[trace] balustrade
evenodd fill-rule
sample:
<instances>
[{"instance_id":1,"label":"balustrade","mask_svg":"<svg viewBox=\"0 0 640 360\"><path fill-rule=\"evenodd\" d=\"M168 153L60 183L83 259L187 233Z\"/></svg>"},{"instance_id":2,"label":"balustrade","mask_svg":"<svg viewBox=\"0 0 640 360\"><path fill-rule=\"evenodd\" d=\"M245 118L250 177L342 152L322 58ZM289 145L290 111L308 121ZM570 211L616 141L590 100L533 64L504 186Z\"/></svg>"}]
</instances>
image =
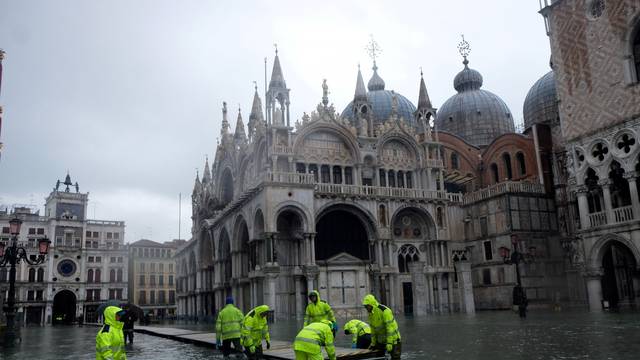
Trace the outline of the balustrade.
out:
<instances>
[{"instance_id":1,"label":"balustrade","mask_svg":"<svg viewBox=\"0 0 640 360\"><path fill-rule=\"evenodd\" d=\"M589 219L590 227L594 227L601 226L607 224L606 213L607 212L602 211L598 212L589 214Z\"/></svg>"}]
</instances>

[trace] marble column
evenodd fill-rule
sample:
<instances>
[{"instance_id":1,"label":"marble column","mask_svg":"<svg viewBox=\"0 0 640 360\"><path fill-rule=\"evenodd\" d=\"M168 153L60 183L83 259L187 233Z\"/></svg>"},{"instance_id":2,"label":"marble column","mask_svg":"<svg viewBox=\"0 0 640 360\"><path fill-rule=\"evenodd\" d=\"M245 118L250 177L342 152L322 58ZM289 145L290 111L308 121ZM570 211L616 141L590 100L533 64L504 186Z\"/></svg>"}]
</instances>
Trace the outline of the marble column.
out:
<instances>
[{"instance_id":1,"label":"marble column","mask_svg":"<svg viewBox=\"0 0 640 360\"><path fill-rule=\"evenodd\" d=\"M607 224L612 224L615 222L613 214L612 204L611 200L610 187L611 181L608 179L604 179L598 182L601 186L603 191L604 202Z\"/></svg>"},{"instance_id":2,"label":"marble column","mask_svg":"<svg viewBox=\"0 0 640 360\"><path fill-rule=\"evenodd\" d=\"M444 297L442 283L442 273L436 273L437 290L438 292L437 297L438 295L438 312L443 314L444 310Z\"/></svg>"},{"instance_id":3,"label":"marble column","mask_svg":"<svg viewBox=\"0 0 640 360\"><path fill-rule=\"evenodd\" d=\"M588 229L590 226L588 201L587 196L588 188L584 185L580 185L577 189L577 196L579 211L581 229Z\"/></svg>"},{"instance_id":4,"label":"marble column","mask_svg":"<svg viewBox=\"0 0 640 360\"><path fill-rule=\"evenodd\" d=\"M433 276L429 272L426 276L427 280L427 282L426 286L428 287L427 292L427 311L428 313L432 313L435 309L434 304L433 281Z\"/></svg>"},{"instance_id":5,"label":"marble column","mask_svg":"<svg viewBox=\"0 0 640 360\"><path fill-rule=\"evenodd\" d=\"M640 201L638 197L637 180L636 176L638 175L634 172L628 173L630 174L625 174L625 178L626 178L629 184L630 194L632 204L633 212L633 219L640 219Z\"/></svg>"},{"instance_id":6,"label":"marble column","mask_svg":"<svg viewBox=\"0 0 640 360\"><path fill-rule=\"evenodd\" d=\"M599 269L586 272L585 277L589 306L589 310L595 312L602 312L602 285L601 283L602 273Z\"/></svg>"},{"instance_id":7,"label":"marble column","mask_svg":"<svg viewBox=\"0 0 640 360\"><path fill-rule=\"evenodd\" d=\"M295 276L294 279L295 285L294 283L295 289L295 307L296 319L301 319L305 312L304 305L304 294L302 294L302 276Z\"/></svg>"},{"instance_id":8,"label":"marble column","mask_svg":"<svg viewBox=\"0 0 640 360\"><path fill-rule=\"evenodd\" d=\"M456 263L456 267L458 279L458 285L460 300L460 311L464 313L471 314L475 313L475 305L471 272L471 263L468 261L460 261Z\"/></svg>"}]
</instances>

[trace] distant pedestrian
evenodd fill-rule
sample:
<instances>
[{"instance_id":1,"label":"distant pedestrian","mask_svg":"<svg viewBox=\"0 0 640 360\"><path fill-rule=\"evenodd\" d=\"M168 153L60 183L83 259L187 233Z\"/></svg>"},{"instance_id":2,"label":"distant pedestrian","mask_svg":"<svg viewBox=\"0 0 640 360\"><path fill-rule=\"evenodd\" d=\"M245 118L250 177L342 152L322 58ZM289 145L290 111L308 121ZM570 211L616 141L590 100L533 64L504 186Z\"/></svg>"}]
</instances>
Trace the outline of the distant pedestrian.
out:
<instances>
[{"instance_id":1,"label":"distant pedestrian","mask_svg":"<svg viewBox=\"0 0 640 360\"><path fill-rule=\"evenodd\" d=\"M126 345L127 339L131 345L133 343L134 335L134 324L135 320L132 314L127 314L127 315L124 320L123 318L124 327L123 325L124 338L124 342Z\"/></svg>"},{"instance_id":2,"label":"distant pedestrian","mask_svg":"<svg viewBox=\"0 0 640 360\"><path fill-rule=\"evenodd\" d=\"M365 322L355 319L354 319L347 322L344 326L344 334L352 336L352 348L365 349L369 349L371 342L372 334L370 326Z\"/></svg>"},{"instance_id":3,"label":"distant pedestrian","mask_svg":"<svg viewBox=\"0 0 640 360\"><path fill-rule=\"evenodd\" d=\"M219 312L216 324L216 342L218 348L222 348L223 358L228 359L231 352L231 344L236 352L242 352L241 343L241 323L242 325L244 315L238 308L234 306L234 302L233 297L227 297L226 302L226 306Z\"/></svg>"},{"instance_id":4,"label":"distant pedestrian","mask_svg":"<svg viewBox=\"0 0 640 360\"><path fill-rule=\"evenodd\" d=\"M528 301L525 290L522 286L518 284L514 287L513 292L513 305L517 307L520 318L526 318L527 314Z\"/></svg>"},{"instance_id":5,"label":"distant pedestrian","mask_svg":"<svg viewBox=\"0 0 640 360\"><path fill-rule=\"evenodd\" d=\"M334 343L334 333L332 321L327 320L322 320L319 322L314 322L304 327L297 335L294 342L293 347L295 354L295 360L324 360L324 356L322 354L322 348L323 346L330 360L336 360L336 357Z\"/></svg>"},{"instance_id":6,"label":"distant pedestrian","mask_svg":"<svg viewBox=\"0 0 640 360\"><path fill-rule=\"evenodd\" d=\"M126 311L116 306L108 306L104 311L104 324L96 336L96 360L126 360L126 355L124 349L124 345L123 324L122 320L126 315Z\"/></svg>"},{"instance_id":7,"label":"distant pedestrian","mask_svg":"<svg viewBox=\"0 0 640 360\"><path fill-rule=\"evenodd\" d=\"M266 348L270 350L270 337L267 316L270 310L270 308L266 305L260 305L248 313L244 318L241 331L242 335L241 342L245 349L245 353L250 360L256 360L264 358L263 357L262 339L266 340Z\"/></svg>"}]
</instances>

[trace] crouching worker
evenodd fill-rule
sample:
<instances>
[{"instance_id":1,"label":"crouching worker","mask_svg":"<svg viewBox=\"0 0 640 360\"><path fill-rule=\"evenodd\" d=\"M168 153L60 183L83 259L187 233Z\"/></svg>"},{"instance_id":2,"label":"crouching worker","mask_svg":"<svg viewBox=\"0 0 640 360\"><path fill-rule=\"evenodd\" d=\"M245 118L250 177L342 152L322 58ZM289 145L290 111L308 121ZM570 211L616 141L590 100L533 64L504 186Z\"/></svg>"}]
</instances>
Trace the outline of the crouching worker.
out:
<instances>
[{"instance_id":1,"label":"crouching worker","mask_svg":"<svg viewBox=\"0 0 640 360\"><path fill-rule=\"evenodd\" d=\"M126 356L124 348L124 343L123 324L122 320L126 314L125 310L115 306L108 306L104 311L104 324L96 336L96 360L126 360Z\"/></svg>"},{"instance_id":2,"label":"crouching worker","mask_svg":"<svg viewBox=\"0 0 640 360\"><path fill-rule=\"evenodd\" d=\"M262 340L266 340L266 348L270 350L270 336L267 321L267 316L270 311L269 307L266 305L261 305L250 311L244 318L242 326L242 345L244 346L245 352L249 360L257 360L263 358L263 353Z\"/></svg>"},{"instance_id":3,"label":"crouching worker","mask_svg":"<svg viewBox=\"0 0 640 360\"><path fill-rule=\"evenodd\" d=\"M378 303L373 295L369 294L363 298L363 305L366 309L369 315L369 323L372 333L372 339L371 348L378 350L384 350L390 354L392 360L400 360L401 356L401 339L399 330L391 309L384 305Z\"/></svg>"},{"instance_id":4,"label":"crouching worker","mask_svg":"<svg viewBox=\"0 0 640 360\"><path fill-rule=\"evenodd\" d=\"M330 360L336 360L335 348L333 343L334 339L333 323L328 320L322 320L319 322L314 322L304 327L296 336L293 346L296 360L324 360L324 356L321 354L323 345Z\"/></svg>"},{"instance_id":5,"label":"crouching worker","mask_svg":"<svg viewBox=\"0 0 640 360\"><path fill-rule=\"evenodd\" d=\"M216 324L216 333L217 347L222 349L224 359L228 359L231 352L231 343L235 351L242 352L240 343L241 333L241 323L242 325L244 315L233 303L233 297L227 297L225 307L219 312Z\"/></svg>"},{"instance_id":6,"label":"crouching worker","mask_svg":"<svg viewBox=\"0 0 640 360\"><path fill-rule=\"evenodd\" d=\"M356 319L354 319L347 322L344 326L344 333L347 335L352 335L352 348L364 349L368 349L371 344L371 330L370 326L366 323Z\"/></svg>"}]
</instances>

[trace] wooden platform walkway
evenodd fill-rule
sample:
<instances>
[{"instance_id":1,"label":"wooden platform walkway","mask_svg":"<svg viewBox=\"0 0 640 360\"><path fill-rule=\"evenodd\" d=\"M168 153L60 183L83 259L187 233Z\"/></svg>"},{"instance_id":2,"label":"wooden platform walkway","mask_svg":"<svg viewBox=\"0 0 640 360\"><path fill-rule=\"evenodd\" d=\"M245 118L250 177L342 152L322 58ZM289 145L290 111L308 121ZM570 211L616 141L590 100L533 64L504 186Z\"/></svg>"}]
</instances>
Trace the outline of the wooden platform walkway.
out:
<instances>
[{"instance_id":1,"label":"wooden platform walkway","mask_svg":"<svg viewBox=\"0 0 640 360\"><path fill-rule=\"evenodd\" d=\"M216 333L174 328L146 326L136 326L135 332L161 337L173 340L216 349ZM282 360L293 360L295 358L291 342L285 341L273 340L271 343L271 349L263 351L265 359ZM346 360L353 360L366 359L370 360L379 359L384 359L383 354L374 351L336 347L336 353L337 359Z\"/></svg>"}]
</instances>

